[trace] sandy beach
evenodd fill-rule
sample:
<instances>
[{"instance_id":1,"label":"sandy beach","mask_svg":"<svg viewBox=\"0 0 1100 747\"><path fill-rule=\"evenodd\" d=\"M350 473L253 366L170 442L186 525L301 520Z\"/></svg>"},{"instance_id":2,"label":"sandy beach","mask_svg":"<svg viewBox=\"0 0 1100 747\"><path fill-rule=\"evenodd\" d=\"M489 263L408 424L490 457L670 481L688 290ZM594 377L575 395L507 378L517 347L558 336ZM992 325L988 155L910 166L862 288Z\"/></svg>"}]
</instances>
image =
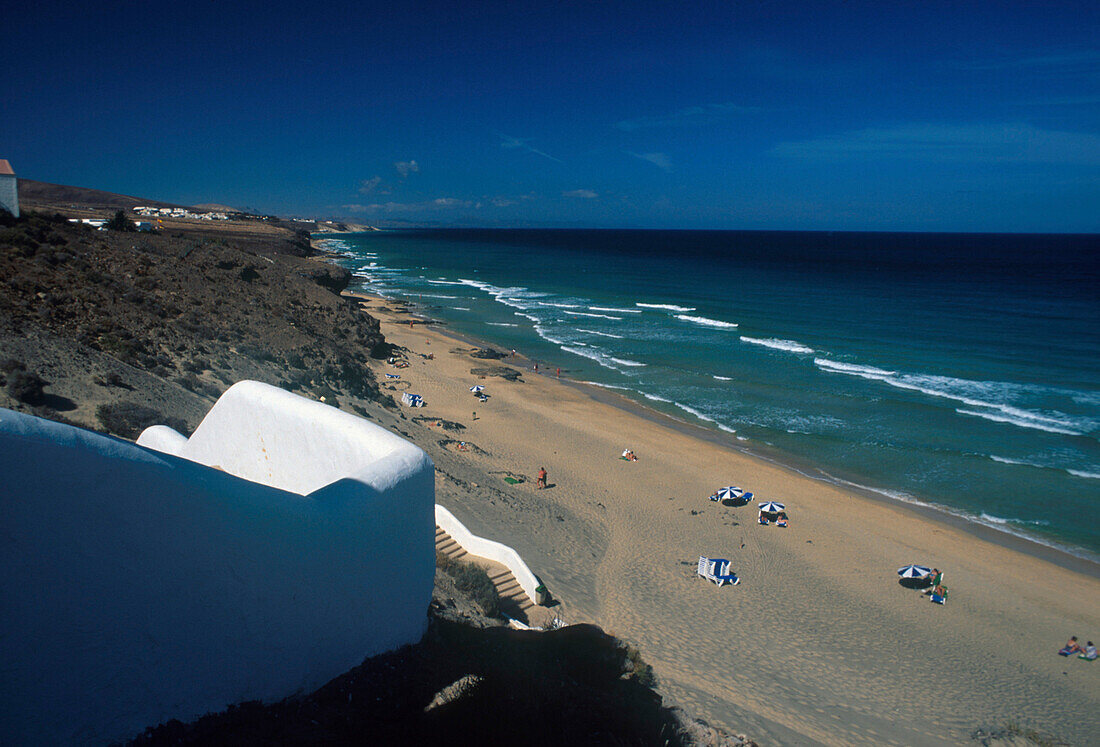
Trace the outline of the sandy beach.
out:
<instances>
[{"instance_id":1,"label":"sandy beach","mask_svg":"<svg viewBox=\"0 0 1100 747\"><path fill-rule=\"evenodd\" d=\"M968 742L975 729L1015 725L1075 744L1087 744L1100 730L1100 665L1055 654L1069 636L1100 638L1100 581L1089 563L1055 562L982 537L912 509L848 492L682 429L659 416L647 416L594 399L585 388L534 372L523 357L490 362L469 357L476 348L381 302L363 297L363 306L381 320L386 340L409 349L409 368L371 362L379 378L398 398L405 388L425 397L423 409L403 408L407 435L429 450L437 464L437 497L475 532L515 546L562 604L556 610L567 623L592 622L639 646L660 679L660 690L695 716L769 744L938 744ZM755 503L735 508L707 500L712 491L728 483L787 504L792 524L785 529L757 524ZM912 561L945 569L951 598L943 607L898 583L895 569ZM729 558L743 583L719 588L695 575L698 555ZM518 382L470 372L503 365L523 373ZM535 475L541 466L549 472L548 490L535 490ZM484 385L487 402L477 402L468 387ZM460 422L466 429L447 433L437 422ZM618 458L627 446L639 456L637 463Z\"/></svg>"}]
</instances>

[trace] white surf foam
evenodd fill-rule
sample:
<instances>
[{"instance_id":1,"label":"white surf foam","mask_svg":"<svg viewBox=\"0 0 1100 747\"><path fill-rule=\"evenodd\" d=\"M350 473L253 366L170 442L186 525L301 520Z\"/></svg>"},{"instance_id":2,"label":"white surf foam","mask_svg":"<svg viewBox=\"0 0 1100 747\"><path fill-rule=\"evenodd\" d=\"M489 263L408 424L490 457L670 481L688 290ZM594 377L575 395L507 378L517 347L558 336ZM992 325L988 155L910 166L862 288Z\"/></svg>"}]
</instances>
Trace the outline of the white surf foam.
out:
<instances>
[{"instance_id":1,"label":"white surf foam","mask_svg":"<svg viewBox=\"0 0 1100 747\"><path fill-rule=\"evenodd\" d=\"M593 386L606 389L626 391L632 391L630 387L614 385L590 381L583 381L582 383Z\"/></svg>"},{"instance_id":2,"label":"white surf foam","mask_svg":"<svg viewBox=\"0 0 1100 747\"><path fill-rule=\"evenodd\" d=\"M694 408L679 402L673 401L672 404L690 414L704 421L717 424L717 421L713 418L705 414Z\"/></svg>"},{"instance_id":3,"label":"white surf foam","mask_svg":"<svg viewBox=\"0 0 1100 747\"><path fill-rule=\"evenodd\" d=\"M979 516L980 521L1002 528L1008 525L1018 525L1047 526L1051 523L1046 520L1033 520L1009 519L982 512Z\"/></svg>"},{"instance_id":4,"label":"white surf foam","mask_svg":"<svg viewBox=\"0 0 1100 747\"><path fill-rule=\"evenodd\" d=\"M686 307L670 304L655 304L636 302L635 306L643 308L665 310L681 312L685 312L696 311L695 307Z\"/></svg>"},{"instance_id":5,"label":"white surf foam","mask_svg":"<svg viewBox=\"0 0 1100 747\"><path fill-rule=\"evenodd\" d=\"M814 358L815 365L827 371L847 374L875 380L884 380L896 374L896 372L873 367L834 361L822 358Z\"/></svg>"},{"instance_id":6,"label":"white surf foam","mask_svg":"<svg viewBox=\"0 0 1100 747\"><path fill-rule=\"evenodd\" d=\"M1079 477L1089 479L1100 479L1100 473L1090 472L1082 470L1067 469L1066 471L1070 474Z\"/></svg>"},{"instance_id":7,"label":"white surf foam","mask_svg":"<svg viewBox=\"0 0 1100 747\"><path fill-rule=\"evenodd\" d=\"M534 330L538 336L550 343L557 345L562 345L566 344L564 340L555 337L549 334L538 320L534 320L535 322L533 326Z\"/></svg>"},{"instance_id":8,"label":"white surf foam","mask_svg":"<svg viewBox=\"0 0 1100 747\"><path fill-rule=\"evenodd\" d=\"M621 365L632 367L643 367L648 364L627 359L623 359L609 356L610 360Z\"/></svg>"},{"instance_id":9,"label":"white surf foam","mask_svg":"<svg viewBox=\"0 0 1100 747\"><path fill-rule=\"evenodd\" d=\"M596 318L600 318L612 320L620 320L623 318L609 315L584 312L580 312L565 310L564 313L569 315Z\"/></svg>"},{"instance_id":10,"label":"white surf foam","mask_svg":"<svg viewBox=\"0 0 1100 747\"><path fill-rule=\"evenodd\" d=\"M486 322L486 325L490 326L509 327L518 327L519 325L512 323L487 322Z\"/></svg>"},{"instance_id":11,"label":"white surf foam","mask_svg":"<svg viewBox=\"0 0 1100 747\"><path fill-rule=\"evenodd\" d=\"M637 314L644 313L639 309L631 309L611 307L594 306L590 306L587 308L591 311L602 311L622 313Z\"/></svg>"},{"instance_id":12,"label":"white surf foam","mask_svg":"<svg viewBox=\"0 0 1100 747\"><path fill-rule=\"evenodd\" d=\"M591 348L583 348L564 344L560 346L563 351L587 358L606 368L613 370L619 370L616 366L612 364L609 357Z\"/></svg>"},{"instance_id":13,"label":"white surf foam","mask_svg":"<svg viewBox=\"0 0 1100 747\"><path fill-rule=\"evenodd\" d=\"M556 302L552 302L538 301L537 304L542 306L567 309L584 308L579 304L571 304Z\"/></svg>"},{"instance_id":14,"label":"white surf foam","mask_svg":"<svg viewBox=\"0 0 1100 747\"><path fill-rule=\"evenodd\" d=\"M1048 425L1037 421L1033 418L1014 417L1008 414L1001 414L956 408L956 412L960 414L974 416L994 422L1011 424L1021 427L1066 435L1081 435L1079 431Z\"/></svg>"},{"instance_id":15,"label":"white surf foam","mask_svg":"<svg viewBox=\"0 0 1100 747\"><path fill-rule=\"evenodd\" d=\"M642 394L645 398L653 401L657 401L672 404L673 400L656 395L646 393L642 391Z\"/></svg>"},{"instance_id":16,"label":"white surf foam","mask_svg":"<svg viewBox=\"0 0 1100 747\"><path fill-rule=\"evenodd\" d=\"M722 381L732 381L732 377L729 377L717 375L712 375L712 378Z\"/></svg>"},{"instance_id":17,"label":"white surf foam","mask_svg":"<svg viewBox=\"0 0 1100 747\"><path fill-rule=\"evenodd\" d=\"M416 293L415 296L419 298L444 299L456 299L460 296L437 294L426 294Z\"/></svg>"},{"instance_id":18,"label":"white surf foam","mask_svg":"<svg viewBox=\"0 0 1100 747\"><path fill-rule=\"evenodd\" d=\"M1040 466L1024 461L993 455L989 455L989 458L993 461L1004 464L1024 466L1031 466L1035 467Z\"/></svg>"},{"instance_id":19,"label":"white surf foam","mask_svg":"<svg viewBox=\"0 0 1100 747\"><path fill-rule=\"evenodd\" d=\"M625 339L624 336L583 328L577 328L577 332L578 331L604 337L616 339Z\"/></svg>"},{"instance_id":20,"label":"white surf foam","mask_svg":"<svg viewBox=\"0 0 1100 747\"><path fill-rule=\"evenodd\" d=\"M1062 413L1037 412L1006 403L1007 398L1028 396L1034 392L1035 387L999 382L978 381L927 374L906 374L863 365L847 363L816 357L813 363L823 370L880 381L896 388L918 392L934 397L952 400L972 409L956 409L956 413L983 418L993 422L1010 424L1020 427L1067 435L1082 435L1094 427Z\"/></svg>"},{"instance_id":21,"label":"white surf foam","mask_svg":"<svg viewBox=\"0 0 1100 747\"><path fill-rule=\"evenodd\" d=\"M799 354L811 354L815 352L813 349L795 341L773 338L755 338L744 336L740 336L741 341L752 344Z\"/></svg>"},{"instance_id":22,"label":"white surf foam","mask_svg":"<svg viewBox=\"0 0 1100 747\"><path fill-rule=\"evenodd\" d=\"M525 311L533 308L538 305L537 299L547 297L547 293L532 291L522 286L501 287L480 281L459 278L460 284L476 288L485 292L498 302L507 306Z\"/></svg>"},{"instance_id":23,"label":"white surf foam","mask_svg":"<svg viewBox=\"0 0 1100 747\"><path fill-rule=\"evenodd\" d=\"M733 323L697 316L693 316L685 314L677 314L675 318L703 326L726 329L733 329L738 327L738 323Z\"/></svg>"},{"instance_id":24,"label":"white surf foam","mask_svg":"<svg viewBox=\"0 0 1100 747\"><path fill-rule=\"evenodd\" d=\"M430 284L437 285L442 285L459 286L466 285L466 283L456 281L442 280L433 280L429 279L425 281Z\"/></svg>"}]
</instances>

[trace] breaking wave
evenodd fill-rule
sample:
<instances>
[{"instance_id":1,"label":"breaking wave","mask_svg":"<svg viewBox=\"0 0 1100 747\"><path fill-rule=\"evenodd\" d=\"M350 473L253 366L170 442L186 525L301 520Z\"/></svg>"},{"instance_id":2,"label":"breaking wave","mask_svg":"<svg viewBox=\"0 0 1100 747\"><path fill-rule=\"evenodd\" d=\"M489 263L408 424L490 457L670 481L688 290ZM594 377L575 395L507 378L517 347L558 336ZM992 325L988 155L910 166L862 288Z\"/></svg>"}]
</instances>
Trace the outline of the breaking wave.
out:
<instances>
[{"instance_id":1,"label":"breaking wave","mask_svg":"<svg viewBox=\"0 0 1100 747\"><path fill-rule=\"evenodd\" d=\"M718 328L729 329L737 328L738 324L697 316L693 316L685 314L677 314L675 318L703 326Z\"/></svg>"},{"instance_id":2,"label":"breaking wave","mask_svg":"<svg viewBox=\"0 0 1100 747\"><path fill-rule=\"evenodd\" d=\"M811 354L815 352L813 349L795 341L771 338L755 338L744 336L740 336L740 341L753 344L794 353L807 354Z\"/></svg>"}]
</instances>

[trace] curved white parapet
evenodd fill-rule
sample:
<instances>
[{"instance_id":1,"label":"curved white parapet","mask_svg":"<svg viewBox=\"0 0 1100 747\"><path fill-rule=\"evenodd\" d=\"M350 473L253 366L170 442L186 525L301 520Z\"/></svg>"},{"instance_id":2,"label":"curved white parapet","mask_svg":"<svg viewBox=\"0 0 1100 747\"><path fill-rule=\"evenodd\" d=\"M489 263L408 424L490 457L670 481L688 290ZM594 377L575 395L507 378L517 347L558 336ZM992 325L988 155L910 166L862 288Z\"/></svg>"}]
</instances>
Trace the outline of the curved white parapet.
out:
<instances>
[{"instance_id":1,"label":"curved white parapet","mask_svg":"<svg viewBox=\"0 0 1100 747\"><path fill-rule=\"evenodd\" d=\"M426 454L412 443L363 419L329 406L256 381L241 381L224 392L185 444L170 453L220 469L246 479L304 495L349 476L358 475L368 484L382 491L408 470L431 463ZM136 443L154 448L165 441L163 434L164 426L154 426L141 434Z\"/></svg>"},{"instance_id":2,"label":"curved white parapet","mask_svg":"<svg viewBox=\"0 0 1100 747\"><path fill-rule=\"evenodd\" d=\"M162 425L156 425L145 429L137 440L138 444L167 454L178 455L188 442L187 438L170 427Z\"/></svg>"},{"instance_id":3,"label":"curved white parapet","mask_svg":"<svg viewBox=\"0 0 1100 747\"><path fill-rule=\"evenodd\" d=\"M536 602L536 588L541 584L520 556L513 548L498 542L473 535L451 512L441 505L435 504L435 523L454 539L469 554L489 559L500 563L509 569L532 602Z\"/></svg>"},{"instance_id":4,"label":"curved white parapet","mask_svg":"<svg viewBox=\"0 0 1100 747\"><path fill-rule=\"evenodd\" d=\"M432 461L418 448L369 423L313 402L301 407L292 394L245 387L239 393L258 394L247 421L207 417L200 452L194 438L183 444L160 431L161 443L216 456L226 469L249 474L271 473L280 484L264 484L114 438L0 409L0 507L4 539L0 545L0 735L12 744L107 742L126 739L170 718L188 720L245 700L272 701L316 688L371 656L419 640L426 628L434 574L434 483ZM251 435L256 449L252 466L242 443Z\"/></svg>"}]
</instances>

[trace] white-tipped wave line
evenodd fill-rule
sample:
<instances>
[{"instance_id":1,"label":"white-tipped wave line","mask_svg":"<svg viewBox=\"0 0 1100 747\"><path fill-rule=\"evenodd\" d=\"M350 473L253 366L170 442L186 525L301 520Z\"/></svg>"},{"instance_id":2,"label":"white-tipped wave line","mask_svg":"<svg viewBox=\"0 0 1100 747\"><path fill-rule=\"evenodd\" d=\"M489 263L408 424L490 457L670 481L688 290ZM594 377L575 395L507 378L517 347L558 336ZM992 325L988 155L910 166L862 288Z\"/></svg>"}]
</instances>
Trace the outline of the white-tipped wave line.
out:
<instances>
[{"instance_id":1,"label":"white-tipped wave line","mask_svg":"<svg viewBox=\"0 0 1100 747\"><path fill-rule=\"evenodd\" d=\"M675 318L695 324L703 326L724 329L736 329L739 325L735 323L712 319L705 317L682 314L676 314Z\"/></svg>"},{"instance_id":2,"label":"white-tipped wave line","mask_svg":"<svg viewBox=\"0 0 1100 747\"><path fill-rule=\"evenodd\" d=\"M1083 435L1079 432L1065 428L1060 428L1006 415L999 415L987 412L982 412L960 408L956 408L956 412L960 414L978 417L994 422L1011 424L1016 426L1065 435Z\"/></svg>"},{"instance_id":3,"label":"white-tipped wave line","mask_svg":"<svg viewBox=\"0 0 1100 747\"><path fill-rule=\"evenodd\" d=\"M617 313L639 314L643 313L641 309L630 309L613 307L595 306L587 306L588 310L593 311L603 311Z\"/></svg>"},{"instance_id":4,"label":"white-tipped wave line","mask_svg":"<svg viewBox=\"0 0 1100 747\"><path fill-rule=\"evenodd\" d=\"M618 335L585 328L577 328L577 331L592 334L603 337L615 339L625 339L624 335Z\"/></svg>"},{"instance_id":5,"label":"white-tipped wave line","mask_svg":"<svg viewBox=\"0 0 1100 747\"><path fill-rule=\"evenodd\" d=\"M637 302L634 305L641 308L655 309L682 312L688 312L695 311L696 307L687 307L670 304L657 304Z\"/></svg>"},{"instance_id":6,"label":"white-tipped wave line","mask_svg":"<svg viewBox=\"0 0 1100 747\"><path fill-rule=\"evenodd\" d=\"M796 341L774 338L756 338L745 336L740 336L740 340L747 343L798 354L813 354L815 350Z\"/></svg>"},{"instance_id":7,"label":"white-tipped wave line","mask_svg":"<svg viewBox=\"0 0 1100 747\"><path fill-rule=\"evenodd\" d=\"M593 318L600 318L612 320L620 320L623 318L609 315L584 312L580 312L564 310L565 315L579 316Z\"/></svg>"},{"instance_id":8,"label":"white-tipped wave line","mask_svg":"<svg viewBox=\"0 0 1100 747\"><path fill-rule=\"evenodd\" d=\"M815 358L813 363L825 371L845 374L882 382L896 388L920 392L929 396L952 400L972 408L995 411L991 413L972 410L956 409L959 414L981 417L991 421L1067 435L1084 435L1081 429L1065 418L1037 413L1007 404L978 399L965 394L948 391L946 387L964 387L991 386L990 382L976 382L939 376L912 374L903 374L870 366L840 362L822 358Z\"/></svg>"}]
</instances>

